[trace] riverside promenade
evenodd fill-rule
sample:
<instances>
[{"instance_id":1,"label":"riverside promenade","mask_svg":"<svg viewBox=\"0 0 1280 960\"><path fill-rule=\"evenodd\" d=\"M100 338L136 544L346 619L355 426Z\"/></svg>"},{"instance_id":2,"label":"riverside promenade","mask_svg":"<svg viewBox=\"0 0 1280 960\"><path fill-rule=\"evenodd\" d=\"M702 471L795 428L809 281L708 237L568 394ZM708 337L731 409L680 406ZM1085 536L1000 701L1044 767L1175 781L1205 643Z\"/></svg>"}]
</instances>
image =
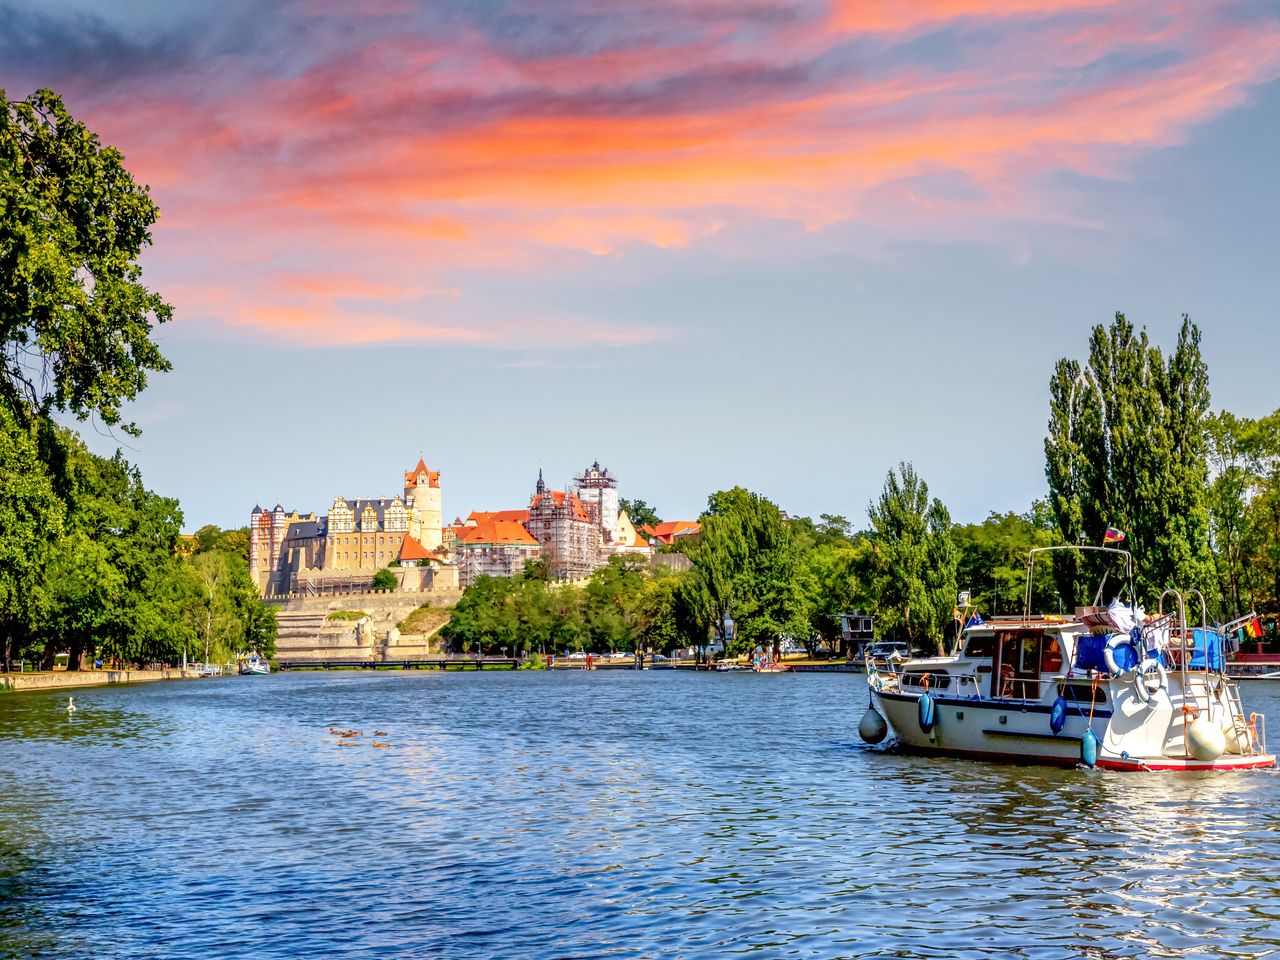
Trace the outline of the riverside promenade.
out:
<instances>
[{"instance_id":1,"label":"riverside promenade","mask_svg":"<svg viewBox=\"0 0 1280 960\"><path fill-rule=\"evenodd\" d=\"M0 692L9 691L16 692L61 689L69 689L116 684L127 684L165 680L196 679L196 674L184 671L180 668L153 670L130 669L118 670L46 671L30 673L0 673Z\"/></svg>"}]
</instances>

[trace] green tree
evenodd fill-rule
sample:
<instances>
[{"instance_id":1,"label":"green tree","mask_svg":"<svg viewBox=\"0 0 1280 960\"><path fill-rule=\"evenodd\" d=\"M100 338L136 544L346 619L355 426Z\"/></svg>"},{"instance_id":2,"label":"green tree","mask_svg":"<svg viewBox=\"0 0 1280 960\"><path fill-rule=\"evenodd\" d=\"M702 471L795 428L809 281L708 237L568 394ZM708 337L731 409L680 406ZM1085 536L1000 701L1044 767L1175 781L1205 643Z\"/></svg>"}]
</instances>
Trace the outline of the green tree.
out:
<instances>
[{"instance_id":1,"label":"green tree","mask_svg":"<svg viewBox=\"0 0 1280 960\"><path fill-rule=\"evenodd\" d=\"M375 591L386 591L395 590L399 583L394 572L389 569L384 568L377 571L373 576L371 580L371 588Z\"/></svg>"},{"instance_id":2,"label":"green tree","mask_svg":"<svg viewBox=\"0 0 1280 960\"><path fill-rule=\"evenodd\" d=\"M41 617L45 608L45 596L40 588L45 578L46 569L56 545L63 534L65 507L55 491L40 455L39 445L30 428L18 422L4 405L0 403L0 639L2 643L0 669L11 659L23 655L33 626Z\"/></svg>"},{"instance_id":3,"label":"green tree","mask_svg":"<svg viewBox=\"0 0 1280 960\"><path fill-rule=\"evenodd\" d=\"M783 634L802 637L807 634L807 605L799 568L799 548L791 529L775 504L740 487L712 494L701 521L702 533L684 549L691 561L704 599L721 638L726 637L729 618L737 625L734 639L725 645L728 652L738 652L762 645L775 647Z\"/></svg>"},{"instance_id":4,"label":"green tree","mask_svg":"<svg viewBox=\"0 0 1280 960\"><path fill-rule=\"evenodd\" d=\"M583 592L583 619L589 645L598 652L629 651L635 650L640 602L646 576L644 558L626 555L612 557L606 565L593 573Z\"/></svg>"},{"instance_id":5,"label":"green tree","mask_svg":"<svg viewBox=\"0 0 1280 960\"><path fill-rule=\"evenodd\" d=\"M842 649L846 655L852 651L844 650L841 615L870 607L874 598L870 592L874 561L872 543L864 537L854 542L841 539L817 544L803 554L804 573L803 582L808 598L809 630L805 638L806 647L811 655L817 652L819 643L824 643L831 649Z\"/></svg>"},{"instance_id":6,"label":"green tree","mask_svg":"<svg viewBox=\"0 0 1280 960\"><path fill-rule=\"evenodd\" d=\"M627 513L633 525L638 529L647 526L656 526L662 522L660 518L653 509L642 499L630 500L626 498L619 498L619 508Z\"/></svg>"},{"instance_id":7,"label":"green tree","mask_svg":"<svg viewBox=\"0 0 1280 960\"><path fill-rule=\"evenodd\" d=\"M940 653L944 652L944 629L950 621L956 595L956 551L952 540L950 514L937 498L930 500L927 485L910 463L900 463L897 473L890 471L878 501L868 506L878 556L875 611L878 629L914 645L932 642Z\"/></svg>"},{"instance_id":8,"label":"green tree","mask_svg":"<svg viewBox=\"0 0 1280 960\"><path fill-rule=\"evenodd\" d=\"M1196 587L1212 596L1216 580L1209 545L1210 523L1205 431L1209 400L1208 373L1200 353L1200 331L1184 315L1175 349L1168 359L1118 312L1110 328L1094 327L1088 359L1082 364L1066 357L1058 362L1050 382L1050 418L1045 447L1050 509L1066 543L1100 543L1109 524L1126 532L1125 546L1136 555L1139 592L1153 601L1167 586ZM1072 603L1088 602L1108 563L1105 557L1059 554L1055 568L1061 595Z\"/></svg>"},{"instance_id":9,"label":"green tree","mask_svg":"<svg viewBox=\"0 0 1280 960\"><path fill-rule=\"evenodd\" d=\"M66 536L54 553L42 589L50 604L44 622L35 630L44 644L43 662L49 667L60 648L70 652L70 669L76 669L85 657L97 654L130 661L157 647L148 625L178 611L159 611L152 587L176 564L182 516L176 501L146 490L139 473L119 452L112 458L97 457L69 430L52 435L44 460L58 464L53 474L54 485L67 508Z\"/></svg>"},{"instance_id":10,"label":"green tree","mask_svg":"<svg viewBox=\"0 0 1280 960\"><path fill-rule=\"evenodd\" d=\"M748 558L748 544L743 525L743 517L750 494L741 487L730 491L722 491L711 495L707 511L701 518L701 534L684 545L684 551L691 561L699 583L701 597L705 600L717 633L727 648L728 624L738 601ZM736 502L741 509L733 509Z\"/></svg>"},{"instance_id":11,"label":"green tree","mask_svg":"<svg viewBox=\"0 0 1280 960\"><path fill-rule=\"evenodd\" d=\"M1038 500L1027 514L991 513L983 523L956 526L952 533L958 551L956 576L959 589L969 590L974 604L984 615L1021 614L1025 603L1026 565L1029 552L1034 548L1051 546L1058 543L1045 505ZM1032 612L1059 612L1062 604L1058 596L1050 563L1040 562L1035 566L1032 596Z\"/></svg>"},{"instance_id":12,"label":"green tree","mask_svg":"<svg viewBox=\"0 0 1280 960\"><path fill-rule=\"evenodd\" d=\"M511 579L482 576L466 589L456 606L449 622L441 630L441 635L453 649L463 652L482 652L486 646L506 646L515 650L518 633L518 622L513 596L521 583Z\"/></svg>"},{"instance_id":13,"label":"green tree","mask_svg":"<svg viewBox=\"0 0 1280 960\"><path fill-rule=\"evenodd\" d=\"M94 413L103 422L136 434L134 425L121 422L121 405L145 388L147 373L171 368L151 338L153 325L171 319L171 307L142 285L138 258L159 213L147 190L132 180L117 149L102 146L97 136L69 114L57 94L42 89L23 101L10 101L0 89L0 351L0 401L28 422L57 411L69 411L82 420Z\"/></svg>"},{"instance_id":14,"label":"green tree","mask_svg":"<svg viewBox=\"0 0 1280 960\"><path fill-rule=\"evenodd\" d=\"M747 540L747 564L742 573L735 615L737 631L737 648L741 650L770 649L777 655L780 641L783 636L802 641L809 635L809 612L800 563L800 553L790 526L783 518L777 506L763 497L752 495L742 519L742 527Z\"/></svg>"}]
</instances>

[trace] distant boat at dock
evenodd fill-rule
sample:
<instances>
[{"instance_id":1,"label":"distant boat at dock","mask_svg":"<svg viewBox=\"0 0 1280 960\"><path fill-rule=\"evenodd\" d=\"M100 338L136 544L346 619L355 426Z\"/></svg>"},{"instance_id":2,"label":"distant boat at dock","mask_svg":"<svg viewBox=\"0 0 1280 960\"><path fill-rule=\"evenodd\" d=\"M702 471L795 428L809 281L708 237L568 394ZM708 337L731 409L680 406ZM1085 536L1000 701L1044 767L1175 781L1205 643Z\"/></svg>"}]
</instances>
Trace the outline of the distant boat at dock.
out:
<instances>
[{"instance_id":1,"label":"distant boat at dock","mask_svg":"<svg viewBox=\"0 0 1280 960\"><path fill-rule=\"evenodd\" d=\"M254 653L240 658L238 662L238 671L241 676L262 675L269 675L271 671L270 662Z\"/></svg>"}]
</instances>

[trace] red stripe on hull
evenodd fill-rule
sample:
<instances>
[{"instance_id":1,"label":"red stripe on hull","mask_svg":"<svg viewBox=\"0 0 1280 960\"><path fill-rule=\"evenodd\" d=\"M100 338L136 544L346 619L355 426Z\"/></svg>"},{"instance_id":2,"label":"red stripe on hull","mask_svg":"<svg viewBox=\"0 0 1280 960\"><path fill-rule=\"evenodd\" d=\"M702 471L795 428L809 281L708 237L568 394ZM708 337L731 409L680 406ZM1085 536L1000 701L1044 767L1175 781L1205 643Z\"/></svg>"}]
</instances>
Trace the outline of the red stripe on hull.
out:
<instances>
[{"instance_id":1,"label":"red stripe on hull","mask_svg":"<svg viewBox=\"0 0 1280 960\"><path fill-rule=\"evenodd\" d=\"M1103 769L1127 772L1162 771L1185 772L1222 771L1260 769L1275 767L1277 763L1275 756L1263 756L1227 762L1215 761L1210 762L1190 761L1171 763L1164 761L1140 762L1102 758L1098 759L1097 766Z\"/></svg>"},{"instance_id":2,"label":"red stripe on hull","mask_svg":"<svg viewBox=\"0 0 1280 960\"><path fill-rule=\"evenodd\" d=\"M1275 756L1262 756L1227 762L1211 762L1191 761L1183 763L1172 763L1165 761L1144 763L1099 757L1096 766L1100 769L1122 772L1181 772L1232 771L1271 768L1278 766ZM920 746L906 743L899 740L898 748L901 753L935 756L949 756L961 759L974 759L1020 765L1049 765L1063 767L1074 767L1080 765L1079 759L1045 756L1033 756L991 751L965 750L954 748Z\"/></svg>"}]
</instances>

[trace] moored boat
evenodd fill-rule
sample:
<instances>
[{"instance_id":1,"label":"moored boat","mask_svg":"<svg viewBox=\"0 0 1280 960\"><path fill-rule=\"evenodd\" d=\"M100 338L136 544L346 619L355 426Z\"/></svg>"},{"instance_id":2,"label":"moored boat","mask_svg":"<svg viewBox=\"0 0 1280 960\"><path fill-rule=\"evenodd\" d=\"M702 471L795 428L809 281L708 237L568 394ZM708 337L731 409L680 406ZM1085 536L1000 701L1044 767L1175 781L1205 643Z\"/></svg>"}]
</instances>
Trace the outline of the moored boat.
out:
<instances>
[{"instance_id":1,"label":"moored boat","mask_svg":"<svg viewBox=\"0 0 1280 960\"><path fill-rule=\"evenodd\" d=\"M1264 715L1245 712L1237 685L1226 673L1226 639L1247 617L1217 628L1209 626L1206 605L1199 591L1166 590L1156 614L1148 618L1138 607L1115 601L1108 607L1078 607L1074 616L1033 616L1030 612L1030 585L1036 554L1054 550L1101 551L1124 560L1130 599L1133 595L1132 556L1126 551L1104 547L1051 547L1030 551L1025 611L1021 617L974 618L962 632L953 655L905 660L867 657L871 703L858 731L873 744L892 737L902 750L1006 761L1095 766L1115 770L1236 770L1276 766L1276 758L1266 751ZM1188 622L1187 600L1198 601L1199 623Z\"/></svg>"},{"instance_id":2,"label":"moored boat","mask_svg":"<svg viewBox=\"0 0 1280 960\"><path fill-rule=\"evenodd\" d=\"M238 673L243 676L250 675L270 675L270 662L255 653L238 658Z\"/></svg>"}]
</instances>

